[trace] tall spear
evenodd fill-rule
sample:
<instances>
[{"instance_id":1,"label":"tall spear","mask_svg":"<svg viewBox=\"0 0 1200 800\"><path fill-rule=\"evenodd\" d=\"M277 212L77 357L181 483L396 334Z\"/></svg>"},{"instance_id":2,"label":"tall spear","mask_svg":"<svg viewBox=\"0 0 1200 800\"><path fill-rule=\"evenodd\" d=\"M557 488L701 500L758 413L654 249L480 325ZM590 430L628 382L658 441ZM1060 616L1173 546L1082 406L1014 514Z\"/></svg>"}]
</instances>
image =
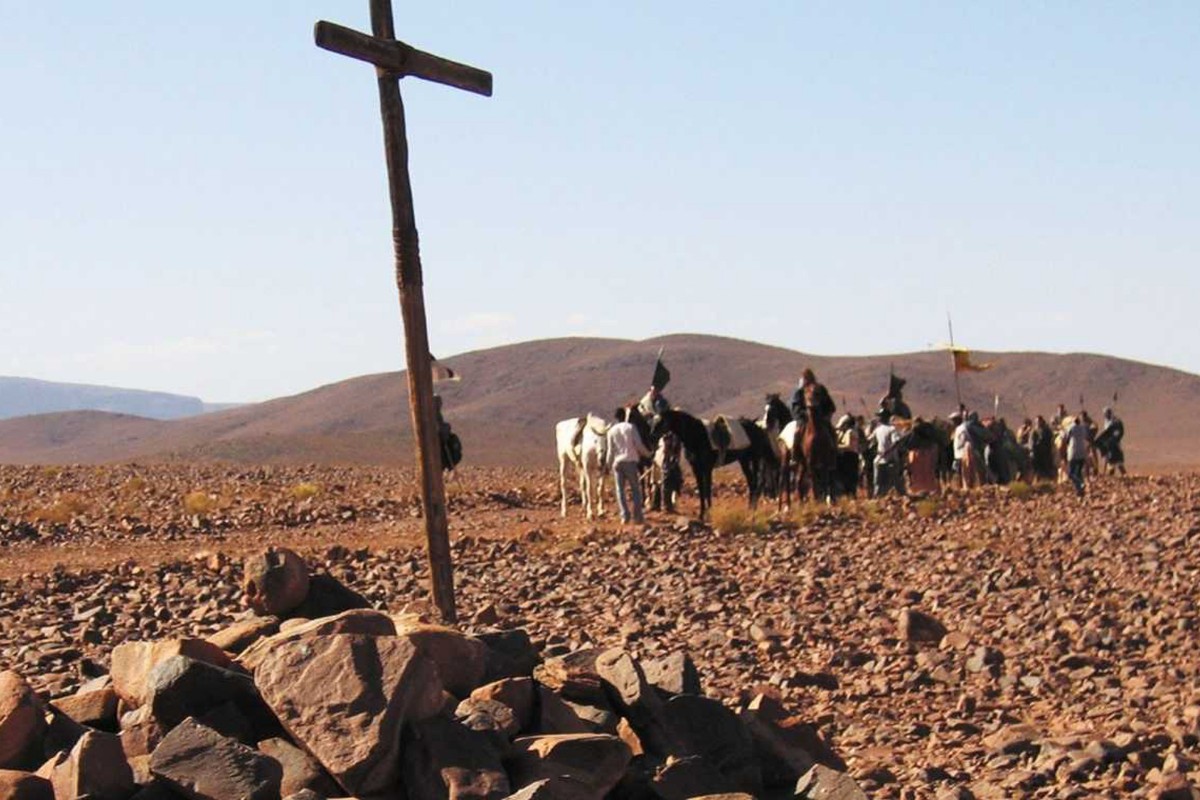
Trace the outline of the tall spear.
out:
<instances>
[{"instance_id":1,"label":"tall spear","mask_svg":"<svg viewBox=\"0 0 1200 800\"><path fill-rule=\"evenodd\" d=\"M950 313L947 309L947 319L950 344L950 351L953 375L955 383L956 397L959 409L963 408L958 370L955 358L955 349L952 323Z\"/></svg>"}]
</instances>

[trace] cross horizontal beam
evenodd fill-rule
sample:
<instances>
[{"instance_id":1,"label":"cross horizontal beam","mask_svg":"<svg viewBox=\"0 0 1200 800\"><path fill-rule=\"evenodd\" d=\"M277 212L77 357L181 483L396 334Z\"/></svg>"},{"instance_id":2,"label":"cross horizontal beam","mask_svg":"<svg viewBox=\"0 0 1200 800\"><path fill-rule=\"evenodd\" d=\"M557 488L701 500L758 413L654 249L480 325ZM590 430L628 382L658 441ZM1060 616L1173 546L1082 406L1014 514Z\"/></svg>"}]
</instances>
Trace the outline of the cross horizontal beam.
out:
<instances>
[{"instance_id":1,"label":"cross horizontal beam","mask_svg":"<svg viewBox=\"0 0 1200 800\"><path fill-rule=\"evenodd\" d=\"M429 54L400 41L380 39L331 22L320 21L315 24L314 37L316 45L327 50L370 63L387 72L402 76L412 76L486 96L492 96L493 77L487 71Z\"/></svg>"}]
</instances>

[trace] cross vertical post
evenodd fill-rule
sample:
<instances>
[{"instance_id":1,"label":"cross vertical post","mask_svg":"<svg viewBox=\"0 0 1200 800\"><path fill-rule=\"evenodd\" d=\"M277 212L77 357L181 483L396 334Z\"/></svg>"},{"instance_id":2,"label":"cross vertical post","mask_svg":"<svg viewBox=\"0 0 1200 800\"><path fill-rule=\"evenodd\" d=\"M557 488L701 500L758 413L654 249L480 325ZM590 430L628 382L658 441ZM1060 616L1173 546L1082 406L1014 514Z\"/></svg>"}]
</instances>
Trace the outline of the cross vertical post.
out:
<instances>
[{"instance_id":1,"label":"cross vertical post","mask_svg":"<svg viewBox=\"0 0 1200 800\"><path fill-rule=\"evenodd\" d=\"M399 87L399 78L410 75L490 96L493 82L489 73L425 53L395 39L391 0L370 0L372 37L328 22L317 22L314 33L317 46L376 65L393 222L394 267L403 321L411 418L422 485L422 504L430 566L433 599L444 622L457 621L439 440L434 404L420 252L409 173L405 115Z\"/></svg>"}]
</instances>

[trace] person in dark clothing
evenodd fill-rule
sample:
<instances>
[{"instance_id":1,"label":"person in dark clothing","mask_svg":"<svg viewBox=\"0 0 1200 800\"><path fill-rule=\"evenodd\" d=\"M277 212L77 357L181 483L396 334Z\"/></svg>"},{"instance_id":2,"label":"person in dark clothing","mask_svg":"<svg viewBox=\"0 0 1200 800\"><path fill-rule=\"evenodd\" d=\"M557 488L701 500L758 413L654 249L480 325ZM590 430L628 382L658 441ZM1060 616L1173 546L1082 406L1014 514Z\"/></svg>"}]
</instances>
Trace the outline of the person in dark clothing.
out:
<instances>
[{"instance_id":1,"label":"person in dark clothing","mask_svg":"<svg viewBox=\"0 0 1200 800\"><path fill-rule=\"evenodd\" d=\"M1045 480L1054 480L1056 476L1054 457L1055 438L1053 430L1042 415L1038 415L1035 420L1030 433L1030 449L1033 471L1036 477Z\"/></svg>"},{"instance_id":2,"label":"person in dark clothing","mask_svg":"<svg viewBox=\"0 0 1200 800\"><path fill-rule=\"evenodd\" d=\"M1103 456L1110 471L1119 471L1121 475L1126 475L1125 459L1121 443L1124 436L1124 426L1122 420L1115 415L1112 408L1105 408L1103 412L1104 424L1103 428L1095 439L1095 447Z\"/></svg>"}]
</instances>

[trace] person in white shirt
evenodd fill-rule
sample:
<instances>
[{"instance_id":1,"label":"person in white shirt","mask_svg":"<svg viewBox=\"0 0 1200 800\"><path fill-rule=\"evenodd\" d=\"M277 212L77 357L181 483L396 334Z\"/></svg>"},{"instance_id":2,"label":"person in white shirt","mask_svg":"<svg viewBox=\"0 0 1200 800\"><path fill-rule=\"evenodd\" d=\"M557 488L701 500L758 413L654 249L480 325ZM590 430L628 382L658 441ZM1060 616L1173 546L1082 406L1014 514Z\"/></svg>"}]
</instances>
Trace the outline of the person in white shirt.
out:
<instances>
[{"instance_id":1,"label":"person in white shirt","mask_svg":"<svg viewBox=\"0 0 1200 800\"><path fill-rule=\"evenodd\" d=\"M643 504L638 473L638 463L641 458L648 458L652 455L643 442L636 428L628 422L626 410L622 408L617 410L615 415L616 423L611 426L607 433L608 450L612 463L615 490L622 524L628 523L631 519L638 524L644 522ZM626 492L629 492L629 504L626 500Z\"/></svg>"},{"instance_id":2,"label":"person in white shirt","mask_svg":"<svg viewBox=\"0 0 1200 800\"><path fill-rule=\"evenodd\" d=\"M881 409L878 414L879 422L872 435L876 444L876 455L874 461L874 481L875 497L884 496L892 490L901 491L899 480L901 434L890 424L891 414L885 409Z\"/></svg>"},{"instance_id":3,"label":"person in white shirt","mask_svg":"<svg viewBox=\"0 0 1200 800\"><path fill-rule=\"evenodd\" d=\"M1077 415L1066 434L1066 455L1068 463L1068 475L1079 496L1084 496L1084 471L1089 452L1088 429L1083 420L1082 415Z\"/></svg>"}]
</instances>

